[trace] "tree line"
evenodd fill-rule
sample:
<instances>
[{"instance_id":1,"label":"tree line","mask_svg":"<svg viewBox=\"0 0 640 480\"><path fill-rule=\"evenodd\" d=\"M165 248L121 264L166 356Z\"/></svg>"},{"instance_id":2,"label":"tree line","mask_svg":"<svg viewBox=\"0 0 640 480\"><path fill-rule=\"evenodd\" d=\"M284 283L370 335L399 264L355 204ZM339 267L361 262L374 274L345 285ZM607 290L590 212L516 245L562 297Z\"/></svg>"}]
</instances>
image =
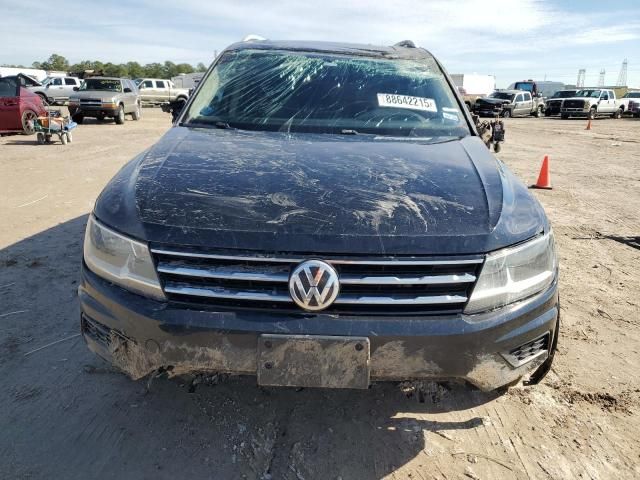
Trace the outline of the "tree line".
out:
<instances>
[{"instance_id":1,"label":"tree line","mask_svg":"<svg viewBox=\"0 0 640 480\"><path fill-rule=\"evenodd\" d=\"M202 62L194 66L187 63L181 63L177 64L167 60L163 63L150 63L143 65L134 61L118 64L87 60L72 64L63 56L54 53L47 59L41 62L32 62L32 68L50 71L64 71L74 73L78 73L88 70L100 70L107 76L137 78L143 77L160 78L171 78L182 73L204 72L208 69ZM8 67L12 67L25 68L25 65L2 65Z\"/></svg>"}]
</instances>

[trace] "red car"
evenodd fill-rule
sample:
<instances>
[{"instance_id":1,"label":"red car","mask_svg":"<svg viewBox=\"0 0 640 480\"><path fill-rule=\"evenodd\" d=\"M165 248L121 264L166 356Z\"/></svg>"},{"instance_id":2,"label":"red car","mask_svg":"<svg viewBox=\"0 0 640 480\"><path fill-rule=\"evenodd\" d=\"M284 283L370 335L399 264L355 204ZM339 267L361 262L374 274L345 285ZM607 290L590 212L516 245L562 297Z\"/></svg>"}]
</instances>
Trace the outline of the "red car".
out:
<instances>
[{"instance_id":1,"label":"red car","mask_svg":"<svg viewBox=\"0 0 640 480\"><path fill-rule=\"evenodd\" d=\"M41 99L38 95L25 88L29 79L22 74L0 78L0 135L21 133L28 134L34 134L34 120L39 116L43 116L47 114Z\"/></svg>"}]
</instances>

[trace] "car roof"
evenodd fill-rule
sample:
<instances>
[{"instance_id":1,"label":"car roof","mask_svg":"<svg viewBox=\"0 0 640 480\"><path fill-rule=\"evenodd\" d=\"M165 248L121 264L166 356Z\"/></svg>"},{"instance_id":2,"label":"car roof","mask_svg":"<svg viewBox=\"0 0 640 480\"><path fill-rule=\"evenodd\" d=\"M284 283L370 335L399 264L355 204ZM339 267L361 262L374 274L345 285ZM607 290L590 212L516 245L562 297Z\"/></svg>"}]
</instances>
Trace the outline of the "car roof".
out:
<instances>
[{"instance_id":1,"label":"car roof","mask_svg":"<svg viewBox=\"0 0 640 480\"><path fill-rule=\"evenodd\" d=\"M262 40L253 40L234 43L226 49L229 50L242 50L249 49L272 50L282 50L308 52L329 53L337 54L378 58L401 59L434 59L433 55L423 48L399 46L382 46L367 44L346 43L313 41L284 41Z\"/></svg>"},{"instance_id":2,"label":"car roof","mask_svg":"<svg viewBox=\"0 0 640 480\"><path fill-rule=\"evenodd\" d=\"M528 93L532 93L526 90L525 90L505 89L503 90L497 90L502 93L517 94L525 92Z\"/></svg>"}]
</instances>

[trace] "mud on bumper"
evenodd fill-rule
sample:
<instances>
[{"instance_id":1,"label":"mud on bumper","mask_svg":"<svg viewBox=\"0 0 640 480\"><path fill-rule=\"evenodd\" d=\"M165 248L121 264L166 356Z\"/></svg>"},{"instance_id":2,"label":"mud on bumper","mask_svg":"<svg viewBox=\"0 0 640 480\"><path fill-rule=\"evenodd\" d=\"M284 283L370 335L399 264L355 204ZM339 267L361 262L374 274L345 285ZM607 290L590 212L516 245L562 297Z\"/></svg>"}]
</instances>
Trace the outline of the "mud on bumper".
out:
<instances>
[{"instance_id":1,"label":"mud on bumper","mask_svg":"<svg viewBox=\"0 0 640 480\"><path fill-rule=\"evenodd\" d=\"M266 336L288 335L312 338L343 337L360 337L366 339L369 352L368 367L371 381L404 380L428 378L439 380L464 380L483 390L491 390L510 383L531 372L544 368L545 362L553 352L558 323L558 297L556 283L548 291L519 304L484 314L413 317L399 316L348 317L318 314L285 315L271 312L194 310L178 305L162 303L133 294L103 280L83 268L83 279L79 290L82 334L90 349L136 380L163 368L171 375L200 372L223 372L236 374L259 375L259 342ZM313 374L314 365L307 365L309 374Z\"/></svg>"}]
</instances>

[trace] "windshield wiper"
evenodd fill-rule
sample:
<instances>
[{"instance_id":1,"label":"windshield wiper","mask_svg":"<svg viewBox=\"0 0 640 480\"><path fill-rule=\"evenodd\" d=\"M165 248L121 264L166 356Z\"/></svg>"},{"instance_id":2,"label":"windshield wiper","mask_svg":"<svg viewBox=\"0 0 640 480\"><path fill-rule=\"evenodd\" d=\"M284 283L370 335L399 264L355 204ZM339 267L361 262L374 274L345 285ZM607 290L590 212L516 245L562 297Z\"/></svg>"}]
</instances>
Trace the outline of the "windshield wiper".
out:
<instances>
[{"instance_id":1,"label":"windshield wiper","mask_svg":"<svg viewBox=\"0 0 640 480\"><path fill-rule=\"evenodd\" d=\"M352 129L342 129L341 131L340 129L340 134L347 135L357 135L360 133L356 130Z\"/></svg>"},{"instance_id":2,"label":"windshield wiper","mask_svg":"<svg viewBox=\"0 0 640 480\"><path fill-rule=\"evenodd\" d=\"M226 122L221 121L217 121L213 123L214 126L219 129L229 129L232 127Z\"/></svg>"}]
</instances>

